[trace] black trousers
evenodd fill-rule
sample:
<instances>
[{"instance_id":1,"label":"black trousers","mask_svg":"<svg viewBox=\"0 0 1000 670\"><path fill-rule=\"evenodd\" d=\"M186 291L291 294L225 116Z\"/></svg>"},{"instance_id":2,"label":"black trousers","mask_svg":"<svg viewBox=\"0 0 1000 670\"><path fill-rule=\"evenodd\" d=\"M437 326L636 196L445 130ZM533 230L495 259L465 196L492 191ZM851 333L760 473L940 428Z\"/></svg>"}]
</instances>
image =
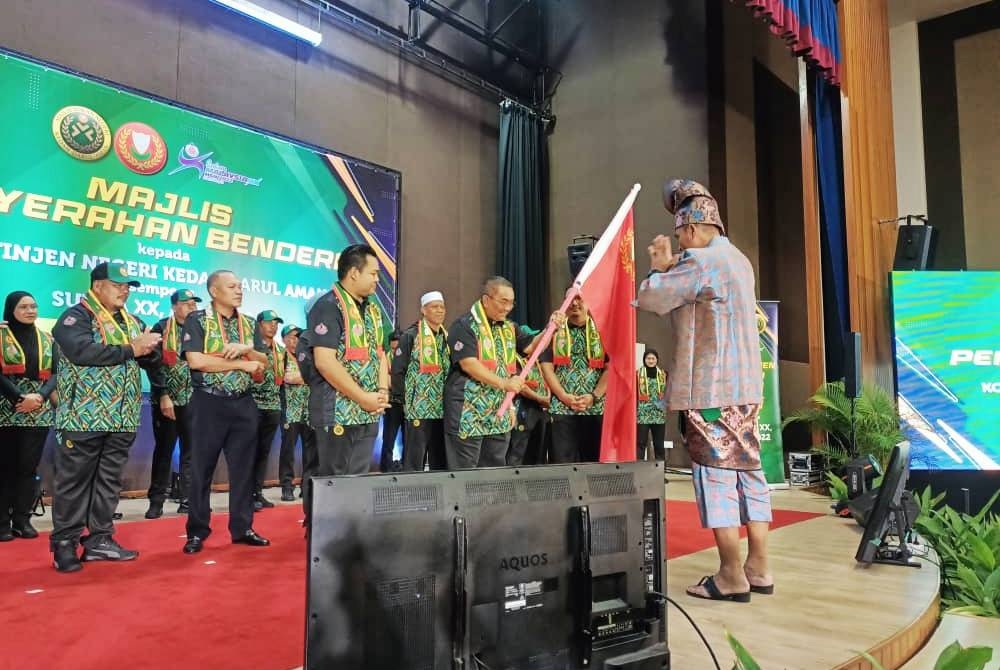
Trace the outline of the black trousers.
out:
<instances>
[{"instance_id":1,"label":"black trousers","mask_svg":"<svg viewBox=\"0 0 1000 670\"><path fill-rule=\"evenodd\" d=\"M599 458L603 416L575 415L552 415L552 435L551 462L556 463L589 462L597 462Z\"/></svg>"},{"instance_id":2,"label":"black trousers","mask_svg":"<svg viewBox=\"0 0 1000 670\"><path fill-rule=\"evenodd\" d=\"M477 437L461 438L457 435L451 434L445 434L445 447L448 469L452 470L482 467L497 467L506 465L506 455L509 447L510 433L497 434Z\"/></svg>"},{"instance_id":3,"label":"black trousers","mask_svg":"<svg viewBox=\"0 0 1000 670\"><path fill-rule=\"evenodd\" d=\"M275 436L281 424L281 410L264 410L258 409L259 417L257 432L256 452L254 469L255 483L255 491L260 492L263 488L270 455Z\"/></svg>"},{"instance_id":4,"label":"black trousers","mask_svg":"<svg viewBox=\"0 0 1000 670\"><path fill-rule=\"evenodd\" d=\"M150 403L152 411L154 438L154 447L151 471L151 479L148 497L150 501L164 502L169 488L174 448L179 439L180 449L180 468L181 500L186 499L191 483L191 449L190 444L191 436L187 406L174 405L176 420L172 420L163 415L158 403L154 401Z\"/></svg>"},{"instance_id":5,"label":"black trousers","mask_svg":"<svg viewBox=\"0 0 1000 670\"><path fill-rule=\"evenodd\" d=\"M404 405L400 403L393 402L384 415L380 456L380 472L387 472L391 469L393 460L393 450L396 438L405 420ZM406 438L404 430L404 448Z\"/></svg>"},{"instance_id":6,"label":"black trousers","mask_svg":"<svg viewBox=\"0 0 1000 670\"><path fill-rule=\"evenodd\" d=\"M430 470L447 470L447 461L445 453L444 424L443 419L422 419L418 421L406 420L404 426L404 436L403 469L407 471L423 471L425 463L429 463Z\"/></svg>"},{"instance_id":7,"label":"black trousers","mask_svg":"<svg viewBox=\"0 0 1000 670\"><path fill-rule=\"evenodd\" d=\"M651 434L652 438L653 450L655 459L659 461L663 461L665 456L664 444L665 434L665 424L638 424L637 429L637 454L639 460L646 460L647 448L647 437Z\"/></svg>"},{"instance_id":8,"label":"black trousers","mask_svg":"<svg viewBox=\"0 0 1000 670\"><path fill-rule=\"evenodd\" d=\"M22 524L30 519L36 497L36 471L42 455L49 428L17 427L0 427L0 528L9 528L11 521Z\"/></svg>"},{"instance_id":9,"label":"black trousers","mask_svg":"<svg viewBox=\"0 0 1000 670\"><path fill-rule=\"evenodd\" d=\"M85 528L89 530L88 542L95 542L114 533L113 515L117 506L121 489L121 475L136 434L132 432L93 432L57 431L58 444L55 456L55 475L52 510L53 520L52 543L63 541L79 542Z\"/></svg>"},{"instance_id":10,"label":"black trousers","mask_svg":"<svg viewBox=\"0 0 1000 670\"><path fill-rule=\"evenodd\" d=\"M315 432L309 424L302 422L296 422L282 425L282 438L279 455L279 476L281 485L284 489L294 487L295 467L295 446L301 437L302 446L302 488L308 476L312 476L318 466L318 455L316 449L316 437Z\"/></svg>"},{"instance_id":11,"label":"black trousers","mask_svg":"<svg viewBox=\"0 0 1000 670\"><path fill-rule=\"evenodd\" d=\"M252 527L253 509L254 469L257 441L258 410L251 396L231 397L216 396L201 390L195 390L189 404L192 438L192 480L189 495L189 510L186 529L188 537L206 538L211 532L210 494L213 475L221 452L225 455L229 481L229 531L233 539L240 537Z\"/></svg>"},{"instance_id":12,"label":"black trousers","mask_svg":"<svg viewBox=\"0 0 1000 670\"><path fill-rule=\"evenodd\" d=\"M337 436L335 426L314 427L318 457L318 468L310 475L316 477L367 474L370 468L375 439L378 433L378 423L338 427L344 432ZM307 526L310 518L312 493L312 480L303 478L306 483L303 496Z\"/></svg>"},{"instance_id":13,"label":"black trousers","mask_svg":"<svg viewBox=\"0 0 1000 670\"><path fill-rule=\"evenodd\" d=\"M506 465L511 466L540 464L545 462L545 438L548 427L548 413L534 402L523 402L518 411L518 424L511 434L510 444L506 457Z\"/></svg>"}]
</instances>

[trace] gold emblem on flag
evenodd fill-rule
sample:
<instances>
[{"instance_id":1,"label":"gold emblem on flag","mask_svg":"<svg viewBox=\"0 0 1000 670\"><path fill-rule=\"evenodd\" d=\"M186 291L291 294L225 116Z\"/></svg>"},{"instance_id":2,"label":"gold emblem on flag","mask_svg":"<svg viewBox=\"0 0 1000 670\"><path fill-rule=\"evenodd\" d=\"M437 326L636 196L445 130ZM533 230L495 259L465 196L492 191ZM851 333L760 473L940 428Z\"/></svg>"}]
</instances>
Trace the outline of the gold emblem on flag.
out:
<instances>
[{"instance_id":1,"label":"gold emblem on flag","mask_svg":"<svg viewBox=\"0 0 1000 670\"><path fill-rule=\"evenodd\" d=\"M634 254L634 230L628 229L623 236L620 245L620 260L622 266L631 278L635 279Z\"/></svg>"}]
</instances>

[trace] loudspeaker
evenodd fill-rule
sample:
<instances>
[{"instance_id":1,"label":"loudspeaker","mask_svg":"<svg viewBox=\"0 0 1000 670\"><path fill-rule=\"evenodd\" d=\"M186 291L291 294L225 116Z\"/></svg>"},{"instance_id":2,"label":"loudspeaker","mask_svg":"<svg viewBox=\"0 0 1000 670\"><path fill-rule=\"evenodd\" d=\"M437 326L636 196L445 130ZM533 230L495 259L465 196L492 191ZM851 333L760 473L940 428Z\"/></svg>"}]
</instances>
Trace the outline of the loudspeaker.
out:
<instances>
[{"instance_id":1,"label":"loudspeaker","mask_svg":"<svg viewBox=\"0 0 1000 670\"><path fill-rule=\"evenodd\" d=\"M572 244L568 245L567 250L570 274L571 279L576 277L589 257L596 243L597 239L592 236L580 236L574 238Z\"/></svg>"},{"instance_id":2,"label":"loudspeaker","mask_svg":"<svg viewBox=\"0 0 1000 670\"><path fill-rule=\"evenodd\" d=\"M845 395L849 398L857 398L861 396L862 375L861 366L862 359L861 348L861 334L857 332L850 332L847 337L844 350L844 365Z\"/></svg>"},{"instance_id":3,"label":"loudspeaker","mask_svg":"<svg viewBox=\"0 0 1000 670\"><path fill-rule=\"evenodd\" d=\"M873 456L870 455L865 457L857 458L846 464L845 469L845 478L848 488L848 498L852 500L870 489L875 477L880 474L878 465Z\"/></svg>"},{"instance_id":4,"label":"loudspeaker","mask_svg":"<svg viewBox=\"0 0 1000 670\"><path fill-rule=\"evenodd\" d=\"M899 227L893 269L898 270L925 270L933 266L934 256L936 248L936 231L931 225L904 225Z\"/></svg>"}]
</instances>

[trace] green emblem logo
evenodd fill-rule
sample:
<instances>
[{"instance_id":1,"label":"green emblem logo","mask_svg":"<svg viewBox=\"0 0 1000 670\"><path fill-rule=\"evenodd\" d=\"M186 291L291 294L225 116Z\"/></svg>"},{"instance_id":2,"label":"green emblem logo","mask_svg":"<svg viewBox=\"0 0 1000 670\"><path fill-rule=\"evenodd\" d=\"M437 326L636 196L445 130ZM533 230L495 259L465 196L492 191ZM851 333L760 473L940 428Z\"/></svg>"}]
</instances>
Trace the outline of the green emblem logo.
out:
<instances>
[{"instance_id":1,"label":"green emblem logo","mask_svg":"<svg viewBox=\"0 0 1000 670\"><path fill-rule=\"evenodd\" d=\"M109 152L112 143L110 129L107 123L99 114L88 108L80 106L67 106L58 111L53 118L52 127L53 136L61 149L71 156L80 160L94 161L101 159Z\"/></svg>"}]
</instances>

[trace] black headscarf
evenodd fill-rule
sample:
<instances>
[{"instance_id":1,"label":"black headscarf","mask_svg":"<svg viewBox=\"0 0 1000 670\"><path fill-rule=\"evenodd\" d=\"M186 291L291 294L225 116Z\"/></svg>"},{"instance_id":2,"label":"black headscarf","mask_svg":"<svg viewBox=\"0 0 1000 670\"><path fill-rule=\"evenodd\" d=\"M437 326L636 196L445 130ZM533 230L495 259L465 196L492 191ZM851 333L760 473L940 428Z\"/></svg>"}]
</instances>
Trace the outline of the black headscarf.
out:
<instances>
[{"instance_id":1,"label":"black headscarf","mask_svg":"<svg viewBox=\"0 0 1000 670\"><path fill-rule=\"evenodd\" d=\"M657 365L650 367L645 362L645 357L652 353L657 359L657 363L659 360L659 356L657 351L653 349L646 349L643 355L643 362L647 377L651 379L655 378L657 375Z\"/></svg>"},{"instance_id":2,"label":"black headscarf","mask_svg":"<svg viewBox=\"0 0 1000 670\"><path fill-rule=\"evenodd\" d=\"M27 324L20 321L14 316L14 311L18 303L25 297L33 297L30 293L23 291L14 291L7 296L4 307L3 318L20 345L25 355L25 377L35 380L39 380L39 363L38 340L34 324Z\"/></svg>"}]
</instances>

